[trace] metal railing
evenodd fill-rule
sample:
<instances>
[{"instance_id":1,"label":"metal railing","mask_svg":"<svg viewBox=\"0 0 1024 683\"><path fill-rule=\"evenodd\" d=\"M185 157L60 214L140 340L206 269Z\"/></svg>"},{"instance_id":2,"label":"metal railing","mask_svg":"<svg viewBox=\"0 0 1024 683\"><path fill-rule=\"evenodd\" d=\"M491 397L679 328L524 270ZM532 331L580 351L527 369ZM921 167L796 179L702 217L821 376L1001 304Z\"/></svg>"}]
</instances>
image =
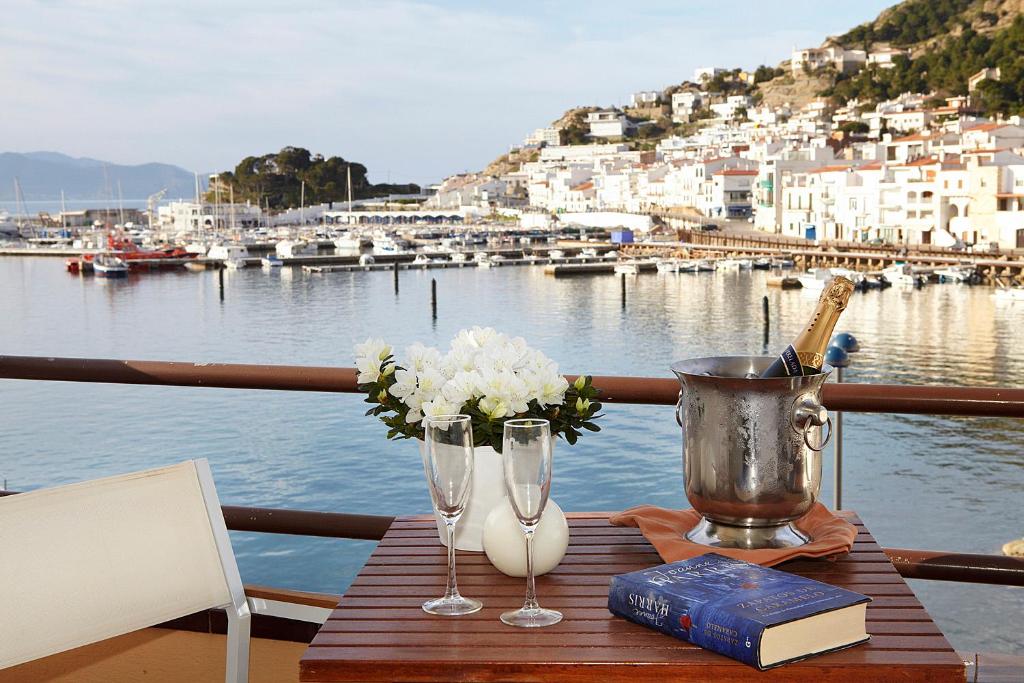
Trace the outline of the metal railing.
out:
<instances>
[{"instance_id":1,"label":"metal railing","mask_svg":"<svg viewBox=\"0 0 1024 683\"><path fill-rule=\"evenodd\" d=\"M355 368L237 364L202 364L198 363L17 356L0 356L0 379L112 383L125 384L354 393L358 391ZM935 386L859 384L826 384L823 389L823 403L831 410L863 412L929 414L1024 418L1024 389ZM266 508L227 506L222 507L229 530L377 540L381 539L394 517ZM903 577L1024 586L1024 559L1001 556L904 549L884 549ZM680 389L676 379L604 376L594 376L594 384L602 389L602 402L674 406Z\"/></svg>"}]
</instances>

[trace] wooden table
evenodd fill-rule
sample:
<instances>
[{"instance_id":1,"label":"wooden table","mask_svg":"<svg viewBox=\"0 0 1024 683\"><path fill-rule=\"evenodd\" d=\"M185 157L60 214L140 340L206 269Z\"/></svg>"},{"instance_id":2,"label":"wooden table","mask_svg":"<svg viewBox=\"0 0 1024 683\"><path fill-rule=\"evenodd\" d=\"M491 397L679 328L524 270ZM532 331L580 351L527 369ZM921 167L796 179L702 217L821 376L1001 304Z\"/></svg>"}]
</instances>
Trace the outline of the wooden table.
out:
<instances>
[{"instance_id":1,"label":"wooden table","mask_svg":"<svg viewBox=\"0 0 1024 683\"><path fill-rule=\"evenodd\" d=\"M556 626L533 630L511 628L498 621L499 613L522 605L526 581L506 577L493 568L483 554L459 553L457 563L460 592L485 602L477 614L456 618L435 617L421 611L422 601L444 594L446 559L432 516L398 517L301 659L301 681L590 681L661 680L684 681L928 681L964 681L965 666L857 516L843 512L859 529L853 552L837 560L794 560L778 568L868 594L875 599L866 611L870 643L763 672L611 615L606 608L609 576L660 564L660 558L636 528L611 527L603 513L569 513L570 547L564 560L553 572L536 580L540 605L562 610L565 620Z\"/></svg>"}]
</instances>

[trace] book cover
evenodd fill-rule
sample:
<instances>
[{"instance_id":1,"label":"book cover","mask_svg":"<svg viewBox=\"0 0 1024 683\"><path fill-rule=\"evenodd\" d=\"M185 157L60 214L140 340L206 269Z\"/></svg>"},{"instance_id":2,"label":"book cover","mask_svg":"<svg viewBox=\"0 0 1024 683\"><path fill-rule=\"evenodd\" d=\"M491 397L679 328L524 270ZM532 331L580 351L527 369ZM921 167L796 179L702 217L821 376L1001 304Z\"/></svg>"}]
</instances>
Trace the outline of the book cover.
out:
<instances>
[{"instance_id":1,"label":"book cover","mask_svg":"<svg viewBox=\"0 0 1024 683\"><path fill-rule=\"evenodd\" d=\"M853 642L825 645L804 633L800 642L789 644L789 653L795 646L800 652L781 661L762 661L762 638L766 630L871 601L867 596L799 576L715 554L709 553L698 557L612 577L607 608L614 614L761 669L767 668L863 642L869 637L863 632L863 616Z\"/></svg>"}]
</instances>

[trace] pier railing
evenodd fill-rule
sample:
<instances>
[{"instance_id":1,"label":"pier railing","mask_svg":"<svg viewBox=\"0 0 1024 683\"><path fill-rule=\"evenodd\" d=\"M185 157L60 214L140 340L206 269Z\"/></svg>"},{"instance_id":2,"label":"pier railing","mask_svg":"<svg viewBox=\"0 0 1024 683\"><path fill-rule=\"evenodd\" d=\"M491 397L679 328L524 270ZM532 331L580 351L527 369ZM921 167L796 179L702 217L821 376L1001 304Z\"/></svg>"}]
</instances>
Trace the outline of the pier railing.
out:
<instances>
[{"instance_id":1,"label":"pier railing","mask_svg":"<svg viewBox=\"0 0 1024 683\"><path fill-rule=\"evenodd\" d=\"M123 384L352 393L358 392L355 368L89 359L0 355L0 379L87 382ZM977 387L859 384L825 384L822 399L828 409L844 411L1024 418L1024 389ZM229 530L375 540L382 538L393 517L250 507L226 506L222 507ZM890 548L884 550L899 572L907 578L914 578L1024 586L1024 559L1001 556ZM594 384L602 388L602 402L665 405L675 405L680 387L675 379L634 377L594 376Z\"/></svg>"}]
</instances>

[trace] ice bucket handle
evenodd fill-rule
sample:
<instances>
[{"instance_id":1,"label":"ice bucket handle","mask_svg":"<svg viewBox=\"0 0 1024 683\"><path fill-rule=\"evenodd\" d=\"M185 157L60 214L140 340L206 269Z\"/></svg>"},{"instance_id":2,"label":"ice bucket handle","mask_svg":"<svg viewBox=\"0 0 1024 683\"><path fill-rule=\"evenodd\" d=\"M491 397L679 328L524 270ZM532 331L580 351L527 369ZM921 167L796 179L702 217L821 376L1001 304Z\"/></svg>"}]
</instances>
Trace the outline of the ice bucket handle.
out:
<instances>
[{"instance_id":1,"label":"ice bucket handle","mask_svg":"<svg viewBox=\"0 0 1024 683\"><path fill-rule=\"evenodd\" d=\"M818 452L822 451L832 438L833 430L832 420L826 408L811 397L798 398L794 402L791 420L791 427L797 433L802 435L805 445L812 450ZM817 447L811 444L808 437L812 428L823 426L828 427L826 436Z\"/></svg>"}]
</instances>

